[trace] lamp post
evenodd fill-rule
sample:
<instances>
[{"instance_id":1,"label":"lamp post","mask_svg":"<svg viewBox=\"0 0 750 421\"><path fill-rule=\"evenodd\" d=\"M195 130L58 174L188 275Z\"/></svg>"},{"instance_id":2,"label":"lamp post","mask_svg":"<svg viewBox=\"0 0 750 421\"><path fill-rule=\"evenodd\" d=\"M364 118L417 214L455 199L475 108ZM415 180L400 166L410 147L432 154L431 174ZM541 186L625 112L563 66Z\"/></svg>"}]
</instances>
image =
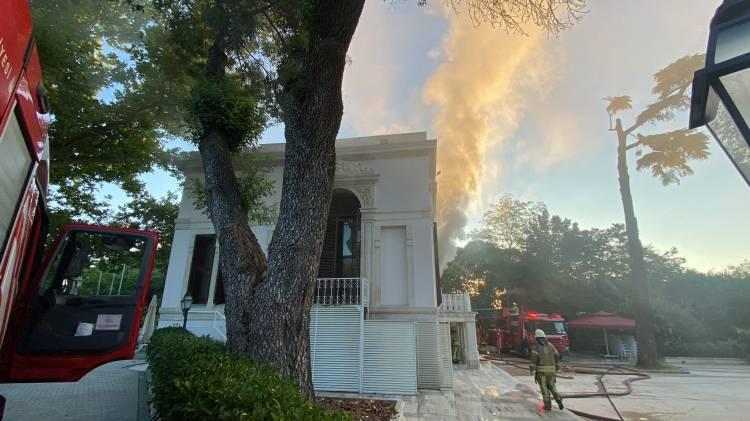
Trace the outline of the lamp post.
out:
<instances>
[{"instance_id":1,"label":"lamp post","mask_svg":"<svg viewBox=\"0 0 750 421\"><path fill-rule=\"evenodd\" d=\"M706 125L747 183L750 185L750 23L750 0L726 0L718 7L711 22L705 67L695 72L693 82L690 115L690 128Z\"/></svg>"},{"instance_id":2,"label":"lamp post","mask_svg":"<svg viewBox=\"0 0 750 421\"><path fill-rule=\"evenodd\" d=\"M192 305L192 297L188 291L182 299L180 303L184 318L183 323L183 327L185 330L186 326L188 313Z\"/></svg>"}]
</instances>

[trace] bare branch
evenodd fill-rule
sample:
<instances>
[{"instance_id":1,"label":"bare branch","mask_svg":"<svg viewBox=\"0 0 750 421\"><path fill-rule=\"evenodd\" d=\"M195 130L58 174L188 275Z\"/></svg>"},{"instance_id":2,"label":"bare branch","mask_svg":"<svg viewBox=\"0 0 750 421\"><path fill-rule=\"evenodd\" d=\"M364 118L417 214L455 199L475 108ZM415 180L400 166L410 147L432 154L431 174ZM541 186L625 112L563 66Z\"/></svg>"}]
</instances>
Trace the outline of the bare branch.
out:
<instances>
[{"instance_id":1,"label":"bare branch","mask_svg":"<svg viewBox=\"0 0 750 421\"><path fill-rule=\"evenodd\" d=\"M582 19L583 15L587 12L585 8L587 0L445 0L446 4L450 6L457 14L462 7L466 9L472 22L477 26L483 23L487 23L494 27L503 27L507 32L526 35L523 25L531 23L545 30L550 34L557 35Z\"/></svg>"},{"instance_id":2,"label":"bare branch","mask_svg":"<svg viewBox=\"0 0 750 421\"><path fill-rule=\"evenodd\" d=\"M636 141L638 142L635 142L626 146L626 150L630 150L639 146L641 146L642 143L640 141Z\"/></svg>"}]
</instances>

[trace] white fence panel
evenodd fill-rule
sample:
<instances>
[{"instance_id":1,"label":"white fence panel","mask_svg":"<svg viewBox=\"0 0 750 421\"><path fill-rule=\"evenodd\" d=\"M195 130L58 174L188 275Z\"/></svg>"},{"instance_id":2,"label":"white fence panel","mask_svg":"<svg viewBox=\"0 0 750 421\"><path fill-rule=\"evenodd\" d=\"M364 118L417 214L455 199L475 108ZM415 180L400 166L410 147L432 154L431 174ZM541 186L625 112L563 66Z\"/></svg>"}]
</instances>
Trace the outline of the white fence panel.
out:
<instances>
[{"instance_id":1,"label":"white fence panel","mask_svg":"<svg viewBox=\"0 0 750 421\"><path fill-rule=\"evenodd\" d=\"M436 322L416 322L417 354L417 375L418 387L428 389L440 389L442 384L441 371L442 361L440 351L440 335L439 324Z\"/></svg>"},{"instance_id":2,"label":"white fence panel","mask_svg":"<svg viewBox=\"0 0 750 421\"><path fill-rule=\"evenodd\" d=\"M416 334L415 322L386 321L366 320L364 324L364 359L362 381L362 393L398 394L403 395L415 395L417 391Z\"/></svg>"},{"instance_id":3,"label":"white fence panel","mask_svg":"<svg viewBox=\"0 0 750 421\"><path fill-rule=\"evenodd\" d=\"M449 323L440 323L440 351L442 367L441 372L441 388L450 389L453 387L452 355L450 331L450 327Z\"/></svg>"},{"instance_id":4,"label":"white fence panel","mask_svg":"<svg viewBox=\"0 0 750 421\"><path fill-rule=\"evenodd\" d=\"M314 390L321 391L360 392L361 380L361 336L363 319L362 306L337 306L333 307L314 305L310 312L310 342L311 362Z\"/></svg>"}]
</instances>

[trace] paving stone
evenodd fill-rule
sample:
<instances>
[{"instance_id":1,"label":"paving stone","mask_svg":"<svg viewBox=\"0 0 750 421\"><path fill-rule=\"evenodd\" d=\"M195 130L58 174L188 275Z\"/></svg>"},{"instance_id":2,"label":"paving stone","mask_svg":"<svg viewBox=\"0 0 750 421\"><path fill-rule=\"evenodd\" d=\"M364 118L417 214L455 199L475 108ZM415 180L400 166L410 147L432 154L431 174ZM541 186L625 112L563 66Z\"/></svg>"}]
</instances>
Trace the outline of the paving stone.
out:
<instances>
[{"instance_id":1,"label":"paving stone","mask_svg":"<svg viewBox=\"0 0 750 421\"><path fill-rule=\"evenodd\" d=\"M547 412L543 411L540 397L535 390L525 385L509 374L488 362L482 362L479 369L454 368L454 384L452 390L438 391L420 391L418 396L403 397L404 407L402 414L402 420L418 420L475 421L500 419L507 420L578 420L576 416L568 411L555 410Z\"/></svg>"},{"instance_id":2,"label":"paving stone","mask_svg":"<svg viewBox=\"0 0 750 421\"><path fill-rule=\"evenodd\" d=\"M132 369L139 361L127 360L106 364L92 371L79 381L74 383L21 383L0 385L0 394L6 397L6 404L4 421L51 421L66 420L89 421L135 421L139 416L139 380L143 373Z\"/></svg>"}]
</instances>

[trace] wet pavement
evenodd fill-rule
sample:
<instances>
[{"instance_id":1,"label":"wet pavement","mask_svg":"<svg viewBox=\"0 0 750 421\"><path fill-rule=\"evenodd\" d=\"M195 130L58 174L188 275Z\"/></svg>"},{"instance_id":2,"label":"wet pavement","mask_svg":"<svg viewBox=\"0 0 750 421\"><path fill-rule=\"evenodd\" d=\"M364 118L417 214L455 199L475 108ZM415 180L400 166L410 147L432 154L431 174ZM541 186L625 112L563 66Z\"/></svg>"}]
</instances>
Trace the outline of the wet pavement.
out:
<instances>
[{"instance_id":1,"label":"wet pavement","mask_svg":"<svg viewBox=\"0 0 750 421\"><path fill-rule=\"evenodd\" d=\"M145 415L146 397L143 380L145 366L142 361L126 360L106 364L90 372L79 381L74 383L24 383L0 385L0 394L6 397L4 421L52 421L65 420L88 421L132 421L149 418Z\"/></svg>"},{"instance_id":2,"label":"wet pavement","mask_svg":"<svg viewBox=\"0 0 750 421\"><path fill-rule=\"evenodd\" d=\"M688 370L690 374L649 373L651 379L632 383L633 393L627 396L611 398L624 420L649 421L674 420L731 420L750 419L750 366L738 360L681 358L666 361L674 366ZM566 399L566 407L598 415L618 419L618 414L606 398ZM571 380L558 379L558 389L563 393L594 392L598 390L596 376L575 374ZM513 375L525 385L532 386L533 380L526 371L501 363L496 364ZM624 376L604 376L605 387L611 391L626 390L622 383Z\"/></svg>"},{"instance_id":3,"label":"wet pavement","mask_svg":"<svg viewBox=\"0 0 750 421\"><path fill-rule=\"evenodd\" d=\"M454 380L453 391L420 391L419 395L403 397L402 400L404 405L401 414L403 420L492 420L496 419L511 420L575 420L579 418L567 411L553 410L545 413L541 400L535 390L489 362L481 362L480 369L454 368Z\"/></svg>"}]
</instances>

